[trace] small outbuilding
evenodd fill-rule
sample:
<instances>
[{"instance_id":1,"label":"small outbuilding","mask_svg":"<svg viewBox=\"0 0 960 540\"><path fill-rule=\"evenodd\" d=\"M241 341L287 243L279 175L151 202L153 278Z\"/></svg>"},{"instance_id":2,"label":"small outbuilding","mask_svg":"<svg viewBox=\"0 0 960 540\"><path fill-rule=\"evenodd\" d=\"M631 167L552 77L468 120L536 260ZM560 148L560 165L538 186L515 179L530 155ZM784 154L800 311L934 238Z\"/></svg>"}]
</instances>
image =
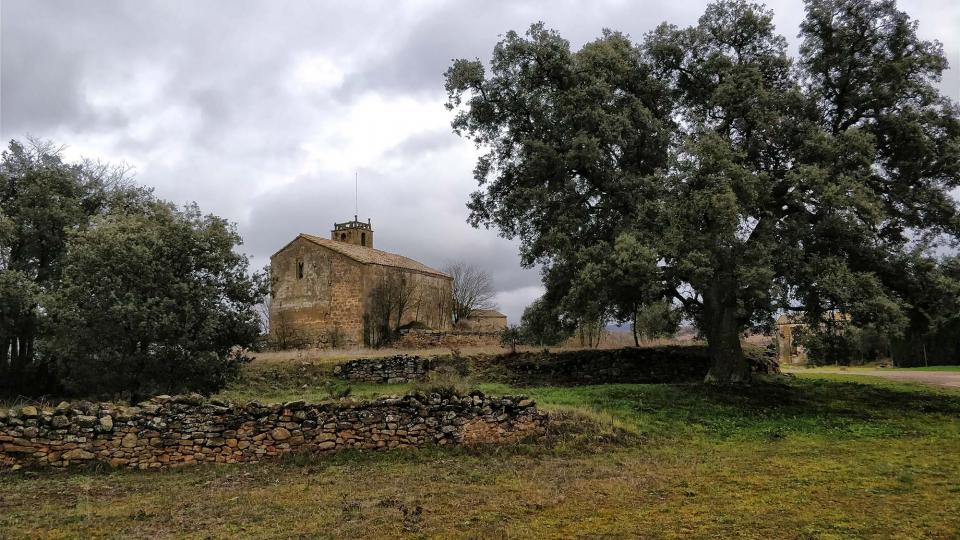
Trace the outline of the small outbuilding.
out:
<instances>
[{"instance_id":1,"label":"small outbuilding","mask_svg":"<svg viewBox=\"0 0 960 540\"><path fill-rule=\"evenodd\" d=\"M507 327L507 316L499 311L491 309L480 309L474 311L466 321L468 329L479 332L499 332Z\"/></svg>"}]
</instances>

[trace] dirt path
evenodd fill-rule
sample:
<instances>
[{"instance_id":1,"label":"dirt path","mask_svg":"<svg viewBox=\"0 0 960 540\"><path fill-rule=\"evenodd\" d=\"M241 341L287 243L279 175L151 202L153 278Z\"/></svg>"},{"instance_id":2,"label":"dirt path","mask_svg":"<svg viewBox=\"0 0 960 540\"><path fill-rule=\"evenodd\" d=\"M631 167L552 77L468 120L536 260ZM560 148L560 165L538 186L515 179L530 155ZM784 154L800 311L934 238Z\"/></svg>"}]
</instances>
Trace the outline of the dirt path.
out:
<instances>
[{"instance_id":1,"label":"dirt path","mask_svg":"<svg viewBox=\"0 0 960 540\"><path fill-rule=\"evenodd\" d=\"M951 388L960 388L960 372L936 371L910 371L888 370L854 369L847 370L835 369L817 369L808 371L812 373L827 373L849 375L859 375L880 377L903 382L912 382ZM794 370L795 373L802 373L806 370Z\"/></svg>"}]
</instances>

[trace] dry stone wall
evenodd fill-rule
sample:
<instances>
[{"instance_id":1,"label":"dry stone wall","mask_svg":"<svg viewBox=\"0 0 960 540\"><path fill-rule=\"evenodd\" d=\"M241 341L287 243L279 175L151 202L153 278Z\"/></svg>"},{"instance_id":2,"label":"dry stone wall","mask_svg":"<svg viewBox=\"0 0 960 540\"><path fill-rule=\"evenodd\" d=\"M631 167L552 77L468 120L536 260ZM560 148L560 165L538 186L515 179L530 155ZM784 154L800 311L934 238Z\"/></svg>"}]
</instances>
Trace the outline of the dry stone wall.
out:
<instances>
[{"instance_id":1,"label":"dry stone wall","mask_svg":"<svg viewBox=\"0 0 960 540\"><path fill-rule=\"evenodd\" d=\"M292 452L330 453L348 449L381 450L432 445L513 441L542 432L547 418L532 401L521 396L493 397L476 392L466 396L415 395L364 402L342 402L326 404L307 404L301 401L278 405L246 404L204 400L199 396L160 396L135 407L85 402L62 403L53 409L30 406L0 411L0 470L27 467L61 467L98 462L121 468L160 469L206 462L226 463L253 462Z\"/></svg>"},{"instance_id":2,"label":"dry stone wall","mask_svg":"<svg viewBox=\"0 0 960 540\"><path fill-rule=\"evenodd\" d=\"M709 370L710 360L706 345L685 345L684 346L632 347L617 349L593 349L551 352L523 352L499 355L475 355L467 358L475 372L479 372L482 380L502 382L521 385L615 384L619 383L640 384L693 382L702 381ZM757 347L744 346L744 354L753 372L772 375L780 372L779 367L772 355Z\"/></svg>"},{"instance_id":3,"label":"dry stone wall","mask_svg":"<svg viewBox=\"0 0 960 540\"><path fill-rule=\"evenodd\" d=\"M336 377L354 382L383 383L391 384L412 382L424 380L428 372L435 367L433 359L417 356L401 355L391 357L368 359L359 359L335 365L333 372Z\"/></svg>"},{"instance_id":4,"label":"dry stone wall","mask_svg":"<svg viewBox=\"0 0 960 540\"><path fill-rule=\"evenodd\" d=\"M399 340L393 345L398 348L411 349L422 349L444 347L500 347L500 332L440 331L434 330L420 330L402 330Z\"/></svg>"}]
</instances>

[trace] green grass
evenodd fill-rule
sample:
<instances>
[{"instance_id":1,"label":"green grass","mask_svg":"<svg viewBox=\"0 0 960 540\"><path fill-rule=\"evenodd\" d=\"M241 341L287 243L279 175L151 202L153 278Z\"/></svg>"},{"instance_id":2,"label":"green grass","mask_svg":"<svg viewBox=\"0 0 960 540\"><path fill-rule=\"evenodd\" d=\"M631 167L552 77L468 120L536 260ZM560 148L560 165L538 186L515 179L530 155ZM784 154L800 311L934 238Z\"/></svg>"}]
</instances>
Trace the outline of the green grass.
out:
<instances>
[{"instance_id":1,"label":"green grass","mask_svg":"<svg viewBox=\"0 0 960 540\"><path fill-rule=\"evenodd\" d=\"M613 385L517 388L483 383L479 388L492 393L526 393L556 418L544 439L515 445L373 453L347 453L327 458L300 456L258 465L200 467L161 473L97 471L0 474L0 538L428 538L909 538L956 538L960 533L960 392L865 377L810 373L729 391L697 385ZM258 374L245 384L225 391L223 397L277 401L326 398L323 374ZM406 385L351 387L359 396L402 393Z\"/></svg>"},{"instance_id":2,"label":"green grass","mask_svg":"<svg viewBox=\"0 0 960 540\"><path fill-rule=\"evenodd\" d=\"M827 378L802 378L794 381L760 384L736 391L701 385L609 385L562 388L537 388L515 389L497 385L482 385L481 389L495 393L526 392L546 409L570 407L605 413L648 436L673 437L704 437L712 440L735 441L757 441L793 438L841 439L871 437L900 437L943 432L945 425L952 425L954 436L957 427L953 422L960 414L960 393L927 389L916 386L885 381L866 383L857 379Z\"/></svg>"},{"instance_id":3,"label":"green grass","mask_svg":"<svg viewBox=\"0 0 960 540\"><path fill-rule=\"evenodd\" d=\"M842 370L854 372L859 371L871 371L878 370L894 372L901 371L949 372L956 372L960 371L960 365L941 365L921 367L881 367L877 365L854 366L832 365L824 365L822 366L790 366L788 370L799 373Z\"/></svg>"}]
</instances>

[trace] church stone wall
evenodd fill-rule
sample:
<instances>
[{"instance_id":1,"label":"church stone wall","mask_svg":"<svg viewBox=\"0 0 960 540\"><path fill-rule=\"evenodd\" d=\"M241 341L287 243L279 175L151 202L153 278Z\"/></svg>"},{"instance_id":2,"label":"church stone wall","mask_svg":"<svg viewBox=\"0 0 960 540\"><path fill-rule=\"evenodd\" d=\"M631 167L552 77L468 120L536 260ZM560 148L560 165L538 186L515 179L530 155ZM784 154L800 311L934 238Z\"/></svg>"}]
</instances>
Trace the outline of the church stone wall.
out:
<instances>
[{"instance_id":1,"label":"church stone wall","mask_svg":"<svg viewBox=\"0 0 960 540\"><path fill-rule=\"evenodd\" d=\"M431 274L377 265L369 265L367 269L365 287L368 292L387 279L387 274L394 273L404 273L406 279L412 282L411 287L415 294L410 306L405 312L399 326L405 325L415 321L421 322L432 329L441 330L446 330L451 328L452 323L450 315L452 311L450 304L452 297L452 283L450 279Z\"/></svg>"},{"instance_id":2,"label":"church stone wall","mask_svg":"<svg viewBox=\"0 0 960 540\"><path fill-rule=\"evenodd\" d=\"M418 271L374 264L363 264L341 254L317 245L299 237L271 259L272 299L270 310L271 333L276 337L280 332L291 340L303 340L313 345L324 346L333 344L333 334L337 334L341 345L363 345L363 316L368 310L370 292L391 274L402 273L410 280L416 293L400 324L405 325L417 320L434 329L445 330L450 328L451 279Z\"/></svg>"},{"instance_id":3,"label":"church stone wall","mask_svg":"<svg viewBox=\"0 0 960 540\"><path fill-rule=\"evenodd\" d=\"M362 316L365 293L363 286L364 265L338 253L317 246L299 237L288 247L275 255L271 260L271 272L273 280L271 310L271 333L286 332L319 344L328 341L332 332L340 332L347 343L362 343ZM302 262L302 278L299 273Z\"/></svg>"}]
</instances>

